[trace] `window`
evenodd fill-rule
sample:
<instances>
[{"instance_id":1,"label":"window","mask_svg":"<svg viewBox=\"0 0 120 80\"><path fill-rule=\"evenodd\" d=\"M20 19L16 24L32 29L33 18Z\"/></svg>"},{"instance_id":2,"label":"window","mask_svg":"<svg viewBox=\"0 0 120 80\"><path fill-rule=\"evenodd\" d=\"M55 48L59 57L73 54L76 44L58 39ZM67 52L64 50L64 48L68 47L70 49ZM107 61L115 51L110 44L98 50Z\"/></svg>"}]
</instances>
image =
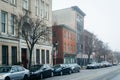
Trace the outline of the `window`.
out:
<instances>
[{"instance_id":1,"label":"window","mask_svg":"<svg viewBox=\"0 0 120 80\"><path fill-rule=\"evenodd\" d=\"M17 47L13 47L11 48L12 52L12 63L13 65L17 63Z\"/></svg>"},{"instance_id":2,"label":"window","mask_svg":"<svg viewBox=\"0 0 120 80\"><path fill-rule=\"evenodd\" d=\"M39 8L38 10L39 2L38 0L35 0L35 14L37 17L39 13L38 12Z\"/></svg>"},{"instance_id":3,"label":"window","mask_svg":"<svg viewBox=\"0 0 120 80\"><path fill-rule=\"evenodd\" d=\"M66 43L64 43L64 53L66 50Z\"/></svg>"},{"instance_id":4,"label":"window","mask_svg":"<svg viewBox=\"0 0 120 80\"><path fill-rule=\"evenodd\" d=\"M77 18L77 22L81 25L83 24L82 16L81 18L78 14Z\"/></svg>"},{"instance_id":5,"label":"window","mask_svg":"<svg viewBox=\"0 0 120 80\"><path fill-rule=\"evenodd\" d=\"M11 0L11 4L15 5L16 4L16 0Z\"/></svg>"},{"instance_id":6,"label":"window","mask_svg":"<svg viewBox=\"0 0 120 80\"><path fill-rule=\"evenodd\" d=\"M20 66L17 67L18 71L24 71L24 68Z\"/></svg>"},{"instance_id":7,"label":"window","mask_svg":"<svg viewBox=\"0 0 120 80\"><path fill-rule=\"evenodd\" d=\"M7 24L7 13L3 11L1 13L1 23L2 29L2 33L5 33L6 32Z\"/></svg>"},{"instance_id":8,"label":"window","mask_svg":"<svg viewBox=\"0 0 120 80\"><path fill-rule=\"evenodd\" d=\"M27 10L28 10L29 2L28 0L23 0L23 8Z\"/></svg>"},{"instance_id":9,"label":"window","mask_svg":"<svg viewBox=\"0 0 120 80\"><path fill-rule=\"evenodd\" d=\"M15 32L15 28L14 30L15 27L14 24L15 16L13 15L11 15L11 33L13 36Z\"/></svg>"},{"instance_id":10,"label":"window","mask_svg":"<svg viewBox=\"0 0 120 80\"><path fill-rule=\"evenodd\" d=\"M53 31L52 35L53 33L53 37L56 37L56 31Z\"/></svg>"},{"instance_id":11,"label":"window","mask_svg":"<svg viewBox=\"0 0 120 80\"><path fill-rule=\"evenodd\" d=\"M36 49L36 63L39 64L40 64L40 53L39 49Z\"/></svg>"},{"instance_id":12,"label":"window","mask_svg":"<svg viewBox=\"0 0 120 80\"><path fill-rule=\"evenodd\" d=\"M48 65L49 63L49 50L46 50L46 61Z\"/></svg>"},{"instance_id":13,"label":"window","mask_svg":"<svg viewBox=\"0 0 120 80\"><path fill-rule=\"evenodd\" d=\"M2 48L2 64L4 65L8 65L8 46L3 45Z\"/></svg>"},{"instance_id":14,"label":"window","mask_svg":"<svg viewBox=\"0 0 120 80\"><path fill-rule=\"evenodd\" d=\"M45 2L41 1L40 12L41 18L45 17L44 16L44 3Z\"/></svg>"},{"instance_id":15,"label":"window","mask_svg":"<svg viewBox=\"0 0 120 80\"><path fill-rule=\"evenodd\" d=\"M42 64L45 64L45 50L42 50L41 53Z\"/></svg>"},{"instance_id":16,"label":"window","mask_svg":"<svg viewBox=\"0 0 120 80\"><path fill-rule=\"evenodd\" d=\"M45 17L48 21L49 17L49 6L50 5L46 4L45 9Z\"/></svg>"},{"instance_id":17,"label":"window","mask_svg":"<svg viewBox=\"0 0 120 80\"><path fill-rule=\"evenodd\" d=\"M66 38L66 31L64 31L64 38Z\"/></svg>"},{"instance_id":18,"label":"window","mask_svg":"<svg viewBox=\"0 0 120 80\"><path fill-rule=\"evenodd\" d=\"M12 70L14 72L18 72L18 71L17 67L12 67L11 71Z\"/></svg>"}]
</instances>

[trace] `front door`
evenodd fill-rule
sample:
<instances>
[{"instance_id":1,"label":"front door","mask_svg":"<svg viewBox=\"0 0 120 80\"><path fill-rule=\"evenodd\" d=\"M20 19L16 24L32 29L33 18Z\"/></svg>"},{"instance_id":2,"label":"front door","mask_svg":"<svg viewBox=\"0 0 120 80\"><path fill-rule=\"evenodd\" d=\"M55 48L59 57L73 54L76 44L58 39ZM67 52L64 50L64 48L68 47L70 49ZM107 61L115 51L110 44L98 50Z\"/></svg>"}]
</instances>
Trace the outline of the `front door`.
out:
<instances>
[{"instance_id":1,"label":"front door","mask_svg":"<svg viewBox=\"0 0 120 80\"><path fill-rule=\"evenodd\" d=\"M8 55L8 46L4 45L2 45L2 65L8 65L9 56Z\"/></svg>"},{"instance_id":2,"label":"front door","mask_svg":"<svg viewBox=\"0 0 120 80\"><path fill-rule=\"evenodd\" d=\"M23 67L27 68L28 59L27 58L27 49L23 48L22 49L22 55L21 55Z\"/></svg>"}]
</instances>

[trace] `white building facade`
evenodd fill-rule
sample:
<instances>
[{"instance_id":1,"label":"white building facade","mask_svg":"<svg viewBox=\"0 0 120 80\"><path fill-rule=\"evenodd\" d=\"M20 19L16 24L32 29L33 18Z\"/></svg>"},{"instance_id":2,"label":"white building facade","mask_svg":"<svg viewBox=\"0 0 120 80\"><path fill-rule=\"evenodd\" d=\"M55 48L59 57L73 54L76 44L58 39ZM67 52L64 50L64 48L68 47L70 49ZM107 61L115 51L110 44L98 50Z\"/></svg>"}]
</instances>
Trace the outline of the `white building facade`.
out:
<instances>
[{"instance_id":1,"label":"white building facade","mask_svg":"<svg viewBox=\"0 0 120 80\"><path fill-rule=\"evenodd\" d=\"M41 19L45 17L47 19L46 21L48 26L52 26L52 0L0 0L0 65L17 64L18 62L22 62L26 68L26 65L27 67L29 53L28 52L27 46L24 40L20 39L18 33L18 28L15 24L15 17L20 15L24 15L26 10L29 11L30 16L33 18L39 18ZM45 43L38 45L36 44L33 51L32 64L52 64L52 42L50 43Z\"/></svg>"}]
</instances>

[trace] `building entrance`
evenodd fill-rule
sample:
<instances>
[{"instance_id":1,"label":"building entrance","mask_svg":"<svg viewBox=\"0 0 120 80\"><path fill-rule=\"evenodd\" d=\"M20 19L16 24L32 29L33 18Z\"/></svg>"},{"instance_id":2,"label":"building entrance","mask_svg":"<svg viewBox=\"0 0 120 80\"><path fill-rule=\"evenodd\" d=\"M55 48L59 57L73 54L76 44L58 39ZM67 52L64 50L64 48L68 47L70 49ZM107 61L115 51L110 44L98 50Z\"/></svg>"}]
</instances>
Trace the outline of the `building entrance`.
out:
<instances>
[{"instance_id":1,"label":"building entrance","mask_svg":"<svg viewBox=\"0 0 120 80\"><path fill-rule=\"evenodd\" d=\"M27 56L27 49L23 48L22 47L21 53L22 51L21 55L22 61L23 66L26 68L27 68L28 61Z\"/></svg>"}]
</instances>

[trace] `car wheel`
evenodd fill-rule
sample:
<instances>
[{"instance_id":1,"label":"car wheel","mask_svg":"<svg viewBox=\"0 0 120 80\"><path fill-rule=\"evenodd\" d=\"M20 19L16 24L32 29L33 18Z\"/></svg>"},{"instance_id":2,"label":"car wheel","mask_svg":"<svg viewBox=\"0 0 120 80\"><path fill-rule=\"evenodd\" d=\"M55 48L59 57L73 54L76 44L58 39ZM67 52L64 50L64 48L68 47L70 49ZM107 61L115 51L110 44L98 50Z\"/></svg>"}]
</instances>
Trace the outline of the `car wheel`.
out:
<instances>
[{"instance_id":1,"label":"car wheel","mask_svg":"<svg viewBox=\"0 0 120 80\"><path fill-rule=\"evenodd\" d=\"M40 77L40 79L43 79L43 74L41 72Z\"/></svg>"},{"instance_id":2,"label":"car wheel","mask_svg":"<svg viewBox=\"0 0 120 80\"><path fill-rule=\"evenodd\" d=\"M76 70L73 70L73 73L76 73Z\"/></svg>"},{"instance_id":3,"label":"car wheel","mask_svg":"<svg viewBox=\"0 0 120 80\"><path fill-rule=\"evenodd\" d=\"M51 71L51 76L49 77L53 77L54 75L53 71L52 73Z\"/></svg>"},{"instance_id":4,"label":"car wheel","mask_svg":"<svg viewBox=\"0 0 120 80\"><path fill-rule=\"evenodd\" d=\"M70 69L69 72L70 75L72 73Z\"/></svg>"},{"instance_id":5,"label":"car wheel","mask_svg":"<svg viewBox=\"0 0 120 80\"><path fill-rule=\"evenodd\" d=\"M77 71L80 72L80 69Z\"/></svg>"},{"instance_id":6,"label":"car wheel","mask_svg":"<svg viewBox=\"0 0 120 80\"><path fill-rule=\"evenodd\" d=\"M60 76L64 75L63 74L62 70L60 73Z\"/></svg>"},{"instance_id":7,"label":"car wheel","mask_svg":"<svg viewBox=\"0 0 120 80\"><path fill-rule=\"evenodd\" d=\"M8 77L6 77L5 80L10 80L10 78Z\"/></svg>"},{"instance_id":8,"label":"car wheel","mask_svg":"<svg viewBox=\"0 0 120 80\"><path fill-rule=\"evenodd\" d=\"M24 80L28 80L28 76L26 74L23 79Z\"/></svg>"}]
</instances>

